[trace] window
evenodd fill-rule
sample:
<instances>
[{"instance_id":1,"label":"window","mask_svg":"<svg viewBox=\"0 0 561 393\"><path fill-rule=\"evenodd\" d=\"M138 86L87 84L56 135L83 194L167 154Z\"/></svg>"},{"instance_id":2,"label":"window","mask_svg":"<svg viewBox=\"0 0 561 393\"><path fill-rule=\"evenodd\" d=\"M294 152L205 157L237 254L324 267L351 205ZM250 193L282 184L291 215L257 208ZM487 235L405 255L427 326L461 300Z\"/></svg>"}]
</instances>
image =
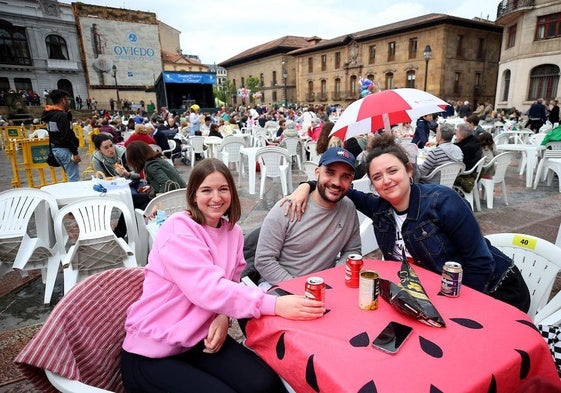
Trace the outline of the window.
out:
<instances>
[{"instance_id":1,"label":"window","mask_svg":"<svg viewBox=\"0 0 561 393\"><path fill-rule=\"evenodd\" d=\"M369 64L373 64L375 63L376 53L376 45L372 45L370 46L369 47L369 58L368 62Z\"/></svg>"},{"instance_id":2,"label":"window","mask_svg":"<svg viewBox=\"0 0 561 393\"><path fill-rule=\"evenodd\" d=\"M385 89L393 89L394 87L394 74L392 73L387 73L385 76Z\"/></svg>"},{"instance_id":3,"label":"window","mask_svg":"<svg viewBox=\"0 0 561 393\"><path fill-rule=\"evenodd\" d=\"M417 48L418 42L416 36L415 38L411 38L409 41L409 59L417 58L416 57L417 53Z\"/></svg>"},{"instance_id":4,"label":"window","mask_svg":"<svg viewBox=\"0 0 561 393\"><path fill-rule=\"evenodd\" d=\"M537 21L536 36L536 40L548 39L561 36L561 12L557 13L539 17Z\"/></svg>"},{"instance_id":5,"label":"window","mask_svg":"<svg viewBox=\"0 0 561 393\"><path fill-rule=\"evenodd\" d=\"M275 86L278 84L277 79L277 73L276 71L272 71L272 85Z\"/></svg>"},{"instance_id":6,"label":"window","mask_svg":"<svg viewBox=\"0 0 561 393\"><path fill-rule=\"evenodd\" d=\"M460 85L461 73L459 72L455 72L454 77L454 81L453 92L456 94L460 94L460 89L461 91Z\"/></svg>"},{"instance_id":7,"label":"window","mask_svg":"<svg viewBox=\"0 0 561 393\"><path fill-rule=\"evenodd\" d=\"M245 87L245 78L243 77L241 77L241 87Z\"/></svg>"},{"instance_id":8,"label":"window","mask_svg":"<svg viewBox=\"0 0 561 393\"><path fill-rule=\"evenodd\" d=\"M308 72L311 73L313 72L313 57L309 57L308 60Z\"/></svg>"},{"instance_id":9,"label":"window","mask_svg":"<svg viewBox=\"0 0 561 393\"><path fill-rule=\"evenodd\" d=\"M483 60L485 57L485 42L484 38L479 38L478 48L477 53L477 59L479 60Z\"/></svg>"},{"instance_id":10,"label":"window","mask_svg":"<svg viewBox=\"0 0 561 393\"><path fill-rule=\"evenodd\" d=\"M456 57L463 57L464 55L463 43L464 37L463 35L458 35L457 38Z\"/></svg>"},{"instance_id":11,"label":"window","mask_svg":"<svg viewBox=\"0 0 561 393\"><path fill-rule=\"evenodd\" d=\"M15 89L16 91L25 90L33 90L31 80L28 78L14 78Z\"/></svg>"},{"instance_id":12,"label":"window","mask_svg":"<svg viewBox=\"0 0 561 393\"><path fill-rule=\"evenodd\" d=\"M336 78L334 82L335 88L335 94L336 98L334 99L340 99L341 91L341 80L340 78Z\"/></svg>"},{"instance_id":13,"label":"window","mask_svg":"<svg viewBox=\"0 0 561 393\"><path fill-rule=\"evenodd\" d=\"M411 88L415 88L416 72L412 70L408 70L406 75L407 79L406 83L406 87Z\"/></svg>"},{"instance_id":14,"label":"window","mask_svg":"<svg viewBox=\"0 0 561 393\"><path fill-rule=\"evenodd\" d=\"M503 76L503 90L502 101L508 101L509 90L510 86L511 73L510 70L505 70Z\"/></svg>"},{"instance_id":15,"label":"window","mask_svg":"<svg viewBox=\"0 0 561 393\"><path fill-rule=\"evenodd\" d=\"M261 72L259 78L260 82L259 80L260 87L264 87L264 74L262 73Z\"/></svg>"},{"instance_id":16,"label":"window","mask_svg":"<svg viewBox=\"0 0 561 393\"><path fill-rule=\"evenodd\" d=\"M313 81L308 81L307 92L307 97L306 97L308 101L313 101L314 99L314 85Z\"/></svg>"},{"instance_id":17,"label":"window","mask_svg":"<svg viewBox=\"0 0 561 393\"><path fill-rule=\"evenodd\" d=\"M28 44L25 32L25 28L19 27L14 27L9 24L4 24L0 29L0 64L24 65L31 66L32 62L28 46Z\"/></svg>"},{"instance_id":18,"label":"window","mask_svg":"<svg viewBox=\"0 0 561 393\"><path fill-rule=\"evenodd\" d=\"M388 61L394 61L395 59L396 45L395 41L391 41L393 42L389 42L388 47Z\"/></svg>"},{"instance_id":19,"label":"window","mask_svg":"<svg viewBox=\"0 0 561 393\"><path fill-rule=\"evenodd\" d=\"M537 100L538 98L551 99L557 97L557 87L559 83L559 76L560 70L559 66L552 64L543 65L533 68L530 75L530 87L528 95L528 100Z\"/></svg>"},{"instance_id":20,"label":"window","mask_svg":"<svg viewBox=\"0 0 561 393\"><path fill-rule=\"evenodd\" d=\"M278 100L277 91L273 91L272 94L272 100L273 102L277 102Z\"/></svg>"},{"instance_id":21,"label":"window","mask_svg":"<svg viewBox=\"0 0 561 393\"><path fill-rule=\"evenodd\" d=\"M322 94L326 94L327 92L327 81L325 80L321 80L321 92Z\"/></svg>"},{"instance_id":22,"label":"window","mask_svg":"<svg viewBox=\"0 0 561 393\"><path fill-rule=\"evenodd\" d=\"M511 48L515 46L516 36L517 28L517 24L513 25L508 28L508 32L506 48Z\"/></svg>"},{"instance_id":23,"label":"window","mask_svg":"<svg viewBox=\"0 0 561 393\"><path fill-rule=\"evenodd\" d=\"M336 52L335 55L335 69L339 69L341 66L341 54L340 52Z\"/></svg>"},{"instance_id":24,"label":"window","mask_svg":"<svg viewBox=\"0 0 561 393\"><path fill-rule=\"evenodd\" d=\"M480 87L481 83L481 74L480 72L476 72L475 74L475 78L474 83L475 87Z\"/></svg>"},{"instance_id":25,"label":"window","mask_svg":"<svg viewBox=\"0 0 561 393\"><path fill-rule=\"evenodd\" d=\"M354 75L350 77L350 89L349 89L352 95L353 95L354 97L357 92L357 77Z\"/></svg>"},{"instance_id":26,"label":"window","mask_svg":"<svg viewBox=\"0 0 561 393\"><path fill-rule=\"evenodd\" d=\"M48 35L45 41L47 50L48 58L50 59L65 60L69 60L67 48L65 40L61 37L57 35Z\"/></svg>"},{"instance_id":27,"label":"window","mask_svg":"<svg viewBox=\"0 0 561 393\"><path fill-rule=\"evenodd\" d=\"M324 53L324 55L321 55L321 71L326 71L327 67L327 57Z\"/></svg>"},{"instance_id":28,"label":"window","mask_svg":"<svg viewBox=\"0 0 561 393\"><path fill-rule=\"evenodd\" d=\"M5 77L0 77L0 91L5 90L3 91L8 91L10 88L9 79ZM1 98L0 100L1 102ZM3 103L2 105L4 105Z\"/></svg>"}]
</instances>

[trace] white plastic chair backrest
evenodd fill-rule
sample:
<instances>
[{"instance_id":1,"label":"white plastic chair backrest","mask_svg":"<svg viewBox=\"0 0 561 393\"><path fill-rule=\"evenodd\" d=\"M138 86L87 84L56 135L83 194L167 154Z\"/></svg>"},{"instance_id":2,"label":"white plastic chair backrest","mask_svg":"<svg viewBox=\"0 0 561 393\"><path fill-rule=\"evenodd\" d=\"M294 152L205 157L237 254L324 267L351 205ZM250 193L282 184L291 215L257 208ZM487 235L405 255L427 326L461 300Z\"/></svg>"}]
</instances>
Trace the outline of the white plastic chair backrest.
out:
<instances>
[{"instance_id":1,"label":"white plastic chair backrest","mask_svg":"<svg viewBox=\"0 0 561 393\"><path fill-rule=\"evenodd\" d=\"M240 148L245 146L245 138L238 136L229 136L224 138L221 143L219 148L219 152L225 151L229 153L230 156L234 157L234 162L240 154Z\"/></svg>"},{"instance_id":2,"label":"white plastic chair backrest","mask_svg":"<svg viewBox=\"0 0 561 393\"><path fill-rule=\"evenodd\" d=\"M281 170L281 166L286 165L290 162L290 155L287 149L281 147L275 146L268 146L259 148L256 153L256 159L260 164L266 166L266 177L280 177L282 174Z\"/></svg>"},{"instance_id":3,"label":"white plastic chair backrest","mask_svg":"<svg viewBox=\"0 0 561 393\"><path fill-rule=\"evenodd\" d=\"M498 183L504 181L506 171L514 156L512 152L505 152L497 155L488 163L483 167L484 169L489 168L494 165L495 167L495 173L493 176L494 183Z\"/></svg>"},{"instance_id":4,"label":"white plastic chair backrest","mask_svg":"<svg viewBox=\"0 0 561 393\"><path fill-rule=\"evenodd\" d=\"M162 153L162 149L159 145L155 144L149 144L149 146L156 152Z\"/></svg>"},{"instance_id":5,"label":"white plastic chair backrest","mask_svg":"<svg viewBox=\"0 0 561 393\"><path fill-rule=\"evenodd\" d=\"M482 157L470 170L465 170L461 172L460 171L460 175L467 175L475 173L476 175L476 180L478 180L483 169L485 162L486 158Z\"/></svg>"},{"instance_id":6,"label":"white plastic chair backrest","mask_svg":"<svg viewBox=\"0 0 561 393\"><path fill-rule=\"evenodd\" d=\"M217 136L207 136L209 137L205 137L204 142L206 144L218 144L222 143L223 138L221 138Z\"/></svg>"},{"instance_id":7,"label":"white plastic chair backrest","mask_svg":"<svg viewBox=\"0 0 561 393\"><path fill-rule=\"evenodd\" d=\"M317 168L317 163L312 161L304 161L302 164L303 171L304 171L307 177L307 180L316 180L315 172L316 166Z\"/></svg>"},{"instance_id":8,"label":"white plastic chair backrest","mask_svg":"<svg viewBox=\"0 0 561 393\"><path fill-rule=\"evenodd\" d=\"M186 197L186 188L180 188L158 195L149 202L145 209L145 216L149 215L155 207L158 210L164 210L168 217L173 213L186 210L187 206Z\"/></svg>"},{"instance_id":9,"label":"white plastic chair backrest","mask_svg":"<svg viewBox=\"0 0 561 393\"><path fill-rule=\"evenodd\" d=\"M30 220L34 213L41 203L47 204L50 210L51 219L58 213L58 206L55 198L50 194L36 188L25 188L7 190L0 193L0 239L8 237L22 236L26 233Z\"/></svg>"},{"instance_id":10,"label":"white plastic chair backrest","mask_svg":"<svg viewBox=\"0 0 561 393\"><path fill-rule=\"evenodd\" d=\"M255 129L254 127L253 131L253 135L254 147L266 147L269 141L269 137L268 133L265 129L259 128Z\"/></svg>"},{"instance_id":11,"label":"white plastic chair backrest","mask_svg":"<svg viewBox=\"0 0 561 393\"><path fill-rule=\"evenodd\" d=\"M495 145L504 144L509 144L510 142L510 135L506 133L500 133L493 137Z\"/></svg>"},{"instance_id":12,"label":"white plastic chair backrest","mask_svg":"<svg viewBox=\"0 0 561 393\"><path fill-rule=\"evenodd\" d=\"M55 218L54 228L60 255L64 255L66 253L65 249L63 229L63 221L66 215L72 214L79 228L78 241L97 239L105 239L109 241L116 238L113 232L111 223L114 208L122 214L125 221L127 230L128 244L131 249L135 250L137 227L132 218L131 213L127 205L121 201L102 197L94 197L71 203L61 208Z\"/></svg>"},{"instance_id":13,"label":"white plastic chair backrest","mask_svg":"<svg viewBox=\"0 0 561 393\"><path fill-rule=\"evenodd\" d=\"M312 140L309 140L305 142L305 148L308 153L309 151L309 160L318 163L321 157L321 154L317 153L317 142Z\"/></svg>"},{"instance_id":14,"label":"white plastic chair backrest","mask_svg":"<svg viewBox=\"0 0 561 393\"><path fill-rule=\"evenodd\" d=\"M515 264L521 272L530 292L531 298L531 303L528 315L533 319L538 311L548 302L557 275L561 269L561 261L558 259L561 254L561 249L548 241L531 235L512 233L486 234L486 238L496 247L513 260Z\"/></svg>"},{"instance_id":15,"label":"white plastic chair backrest","mask_svg":"<svg viewBox=\"0 0 561 393\"><path fill-rule=\"evenodd\" d=\"M561 150L561 141L551 141L546 144L546 149L549 150Z\"/></svg>"},{"instance_id":16,"label":"white plastic chair backrest","mask_svg":"<svg viewBox=\"0 0 561 393\"><path fill-rule=\"evenodd\" d=\"M535 134L532 134L528 139L528 143L532 145L540 145L546 135L545 133L539 133Z\"/></svg>"},{"instance_id":17,"label":"white plastic chair backrest","mask_svg":"<svg viewBox=\"0 0 561 393\"><path fill-rule=\"evenodd\" d=\"M203 153L204 151L204 143L205 137L203 136L190 136L189 138L189 142L192 148L195 153Z\"/></svg>"},{"instance_id":18,"label":"white plastic chair backrest","mask_svg":"<svg viewBox=\"0 0 561 393\"><path fill-rule=\"evenodd\" d=\"M437 167L428 175L422 178L431 179L438 174L440 174L440 184L445 186L452 187L456 178L465 168L464 162L448 162Z\"/></svg>"},{"instance_id":19,"label":"white plastic chair backrest","mask_svg":"<svg viewBox=\"0 0 561 393\"><path fill-rule=\"evenodd\" d=\"M359 191L366 193L375 193L375 191L369 178L365 174L362 178L353 180L352 185L353 183L353 189Z\"/></svg>"},{"instance_id":20,"label":"white plastic chair backrest","mask_svg":"<svg viewBox=\"0 0 561 393\"><path fill-rule=\"evenodd\" d=\"M300 142L300 138L296 137L285 137L282 142L285 144L286 148L291 156L297 155L298 153L297 149L298 145Z\"/></svg>"},{"instance_id":21,"label":"white plastic chair backrest","mask_svg":"<svg viewBox=\"0 0 561 393\"><path fill-rule=\"evenodd\" d=\"M175 150L176 146L176 141L172 139L168 139L168 141L169 149L162 151L163 153L168 152L173 152Z\"/></svg>"},{"instance_id":22,"label":"white plastic chair backrest","mask_svg":"<svg viewBox=\"0 0 561 393\"><path fill-rule=\"evenodd\" d=\"M419 150L418 146L414 143L408 142L403 142L399 144L405 151L409 159L409 160L412 164L416 164L419 151Z\"/></svg>"}]
</instances>

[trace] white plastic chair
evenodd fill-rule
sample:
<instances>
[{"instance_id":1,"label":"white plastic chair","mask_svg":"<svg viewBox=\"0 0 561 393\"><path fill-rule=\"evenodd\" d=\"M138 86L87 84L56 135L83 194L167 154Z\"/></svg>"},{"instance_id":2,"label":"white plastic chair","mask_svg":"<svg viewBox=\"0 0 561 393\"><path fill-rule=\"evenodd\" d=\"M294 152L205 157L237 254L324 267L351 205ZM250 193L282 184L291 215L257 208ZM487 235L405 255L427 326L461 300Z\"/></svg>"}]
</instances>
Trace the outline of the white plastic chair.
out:
<instances>
[{"instance_id":1,"label":"white plastic chair","mask_svg":"<svg viewBox=\"0 0 561 393\"><path fill-rule=\"evenodd\" d=\"M433 170L430 174L420 177L420 180L428 181L438 175L440 175L440 179L439 184L452 188L455 180L460 173L466 168L463 162L449 162L439 166Z\"/></svg>"},{"instance_id":2,"label":"white plastic chair","mask_svg":"<svg viewBox=\"0 0 561 393\"><path fill-rule=\"evenodd\" d=\"M312 140L307 140L304 146L305 150L309 153L309 161L313 162L318 163L321 157L321 154L317 153L317 142L316 142Z\"/></svg>"},{"instance_id":3,"label":"white plastic chair","mask_svg":"<svg viewBox=\"0 0 561 393\"><path fill-rule=\"evenodd\" d=\"M55 198L47 192L33 188L19 188L0 192L0 277L13 268L21 271L22 276L27 276L27 271L41 269L42 280L45 285L44 303L49 304L57 276L60 260L55 242L53 227L54 218L58 212L58 206Z\"/></svg>"},{"instance_id":4,"label":"white plastic chair","mask_svg":"<svg viewBox=\"0 0 561 393\"><path fill-rule=\"evenodd\" d=\"M174 166L173 157L173 153L176 147L176 141L172 139L168 139L168 141L169 149L163 150L162 149L162 154L166 157L166 161L167 161L173 166ZM168 153L170 154L170 158L167 158L166 153Z\"/></svg>"},{"instance_id":5,"label":"white plastic chair","mask_svg":"<svg viewBox=\"0 0 561 393\"><path fill-rule=\"evenodd\" d=\"M546 144L546 150L543 151L543 155L538 165L534 181L533 188L536 189L540 180L547 180L547 185L551 186L553 179L553 173L557 174L558 179L561 179L561 145L561 141L556 141L554 142L550 142ZM559 182L559 192L561 192L561 180Z\"/></svg>"},{"instance_id":6,"label":"white plastic chair","mask_svg":"<svg viewBox=\"0 0 561 393\"><path fill-rule=\"evenodd\" d=\"M300 138L296 137L287 137L282 140L282 145L283 143L288 151L288 152L291 157L296 157L297 165L299 170L302 170L302 162L301 157L298 151L298 147L300 144Z\"/></svg>"},{"instance_id":7,"label":"white plastic chair","mask_svg":"<svg viewBox=\"0 0 561 393\"><path fill-rule=\"evenodd\" d=\"M54 222L55 234L58 248L64 270L64 293L66 294L76 283L81 281L85 278L101 271L118 267L138 267L134 252L136 245L137 228L127 205L120 201L102 197L87 199L69 204L59 210ZM64 231L63 219L71 213L79 229L78 240L66 250L66 238ZM111 225L112 217L114 209L123 216L126 223L128 242L114 234Z\"/></svg>"},{"instance_id":8,"label":"white plastic chair","mask_svg":"<svg viewBox=\"0 0 561 393\"><path fill-rule=\"evenodd\" d=\"M483 189L482 192L482 198L486 200L487 208L492 209L493 204L495 184L500 184L502 189L503 199L506 206L508 202L505 178L506 171L514 157L513 153L509 152L504 152L496 156L488 163L483 168L484 170L494 165L495 167L495 173L492 178L481 178L479 182Z\"/></svg>"},{"instance_id":9,"label":"white plastic chair","mask_svg":"<svg viewBox=\"0 0 561 393\"><path fill-rule=\"evenodd\" d=\"M265 147L268 145L269 141L269 135L266 129L259 127L254 127L251 132L252 134L253 147Z\"/></svg>"},{"instance_id":10,"label":"white plastic chair","mask_svg":"<svg viewBox=\"0 0 561 393\"><path fill-rule=\"evenodd\" d=\"M291 184L292 180L291 175L291 157L286 148L272 146L259 148L256 153L256 160L260 165L261 176L260 195L260 199L263 198L265 186L265 180L267 177L274 178L280 178L282 188L283 196L287 196L289 185L291 192Z\"/></svg>"},{"instance_id":11,"label":"white plastic chair","mask_svg":"<svg viewBox=\"0 0 561 393\"><path fill-rule=\"evenodd\" d=\"M470 205L473 211L481 211L480 200L479 195L478 182L485 163L485 157L481 158L470 170L461 172L459 175L468 175L475 174L475 185L469 193L464 191L463 189L461 190L464 197Z\"/></svg>"},{"instance_id":12,"label":"white plastic chair","mask_svg":"<svg viewBox=\"0 0 561 393\"><path fill-rule=\"evenodd\" d=\"M236 163L236 169L240 175L243 173L243 163L240 151L241 147L245 147L245 139L240 136L229 136L224 138L220 145L218 150L221 158L225 165L229 167L229 163Z\"/></svg>"},{"instance_id":13,"label":"white plastic chair","mask_svg":"<svg viewBox=\"0 0 561 393\"><path fill-rule=\"evenodd\" d=\"M363 256L379 248L372 223L372 220L361 212L357 211L360 228L361 244L362 249L361 250ZM374 191L370 180L365 174L365 176L352 182L353 186L353 189L367 193L373 193Z\"/></svg>"},{"instance_id":14,"label":"white plastic chair","mask_svg":"<svg viewBox=\"0 0 561 393\"><path fill-rule=\"evenodd\" d=\"M187 209L186 194L186 188L181 188L158 195L149 202L144 210L139 209L135 209L135 217L138 230L140 247L137 258L138 264L142 266L146 265L148 253L152 245L146 226L150 218L151 213L156 209L165 211L167 217L176 212L183 211Z\"/></svg>"},{"instance_id":15,"label":"white plastic chair","mask_svg":"<svg viewBox=\"0 0 561 393\"><path fill-rule=\"evenodd\" d=\"M486 237L492 244L513 260L515 264L521 272L530 292L531 298L531 303L528 315L536 322L537 313L547 304L557 275L561 270L561 260L558 259L561 255L561 249L548 241L540 238L525 234L511 233L488 234ZM539 318L546 317L543 312Z\"/></svg>"},{"instance_id":16,"label":"white plastic chair","mask_svg":"<svg viewBox=\"0 0 561 393\"><path fill-rule=\"evenodd\" d=\"M315 172L315 168L318 166L318 162L308 161L304 161L302 164L303 170L307 176L307 180L316 180Z\"/></svg>"},{"instance_id":17,"label":"white plastic chair","mask_svg":"<svg viewBox=\"0 0 561 393\"><path fill-rule=\"evenodd\" d=\"M191 167L194 167L196 154L200 154L206 157L207 155L204 144L205 137L203 136L191 136L190 135L189 140L191 155L190 161L191 163Z\"/></svg>"}]
</instances>

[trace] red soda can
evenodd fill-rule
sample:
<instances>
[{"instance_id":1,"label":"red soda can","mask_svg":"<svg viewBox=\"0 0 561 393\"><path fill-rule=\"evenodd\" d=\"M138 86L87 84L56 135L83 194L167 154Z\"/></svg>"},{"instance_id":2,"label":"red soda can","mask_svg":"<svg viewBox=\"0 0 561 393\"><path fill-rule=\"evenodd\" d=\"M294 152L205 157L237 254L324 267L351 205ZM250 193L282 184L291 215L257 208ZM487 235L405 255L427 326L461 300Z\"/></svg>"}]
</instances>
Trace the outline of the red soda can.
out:
<instances>
[{"instance_id":1,"label":"red soda can","mask_svg":"<svg viewBox=\"0 0 561 393\"><path fill-rule=\"evenodd\" d=\"M363 264L363 260L361 255L357 254L352 254L347 257L345 268L345 282L348 287L354 288L358 288L359 286L360 271L362 270Z\"/></svg>"},{"instance_id":2,"label":"red soda can","mask_svg":"<svg viewBox=\"0 0 561 393\"><path fill-rule=\"evenodd\" d=\"M310 277L306 280L305 289L305 296L310 299L317 300L324 302L325 300L325 289L326 285L322 277Z\"/></svg>"}]
</instances>

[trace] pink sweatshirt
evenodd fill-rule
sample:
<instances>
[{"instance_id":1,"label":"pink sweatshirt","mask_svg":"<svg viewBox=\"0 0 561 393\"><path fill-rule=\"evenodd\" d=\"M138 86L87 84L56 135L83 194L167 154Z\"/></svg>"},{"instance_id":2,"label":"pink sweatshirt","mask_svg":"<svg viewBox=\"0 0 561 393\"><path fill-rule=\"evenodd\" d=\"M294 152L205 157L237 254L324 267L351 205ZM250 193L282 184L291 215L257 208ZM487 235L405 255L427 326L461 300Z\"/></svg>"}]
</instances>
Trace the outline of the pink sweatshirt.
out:
<instances>
[{"instance_id":1,"label":"pink sweatshirt","mask_svg":"<svg viewBox=\"0 0 561 393\"><path fill-rule=\"evenodd\" d=\"M235 318L258 317L262 315L274 315L276 296L266 295L260 288L251 288L239 283L241 273L246 263L243 256L243 237L241 228L237 225L230 231L227 220L223 220L220 229L197 224L186 211L171 215L161 227L155 239L145 271L142 297L129 308L125 324L126 334L123 347L126 351L153 358L167 357L186 351L206 337L211 323L219 313Z\"/></svg>"}]
</instances>

